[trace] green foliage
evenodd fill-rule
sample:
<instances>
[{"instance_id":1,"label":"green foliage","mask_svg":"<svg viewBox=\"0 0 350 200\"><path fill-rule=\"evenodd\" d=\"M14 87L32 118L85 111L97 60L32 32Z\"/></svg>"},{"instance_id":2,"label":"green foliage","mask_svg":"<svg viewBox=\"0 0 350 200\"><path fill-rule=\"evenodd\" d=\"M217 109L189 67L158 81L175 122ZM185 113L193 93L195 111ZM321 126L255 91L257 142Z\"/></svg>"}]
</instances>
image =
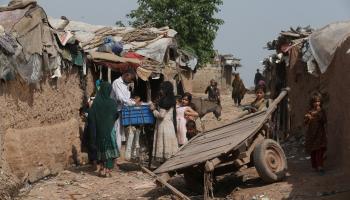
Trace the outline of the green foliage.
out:
<instances>
[{"instance_id":1,"label":"green foliage","mask_svg":"<svg viewBox=\"0 0 350 200\"><path fill-rule=\"evenodd\" d=\"M218 6L223 4L223 0L138 0L139 7L126 16L131 19L130 25L135 26L141 26L147 24L157 27L168 26L174 29L178 32L178 43L181 48L193 49L199 58L200 63L207 63L214 54L213 43L220 25L224 23L223 20L215 18L214 15L221 10L219 10Z\"/></svg>"},{"instance_id":2,"label":"green foliage","mask_svg":"<svg viewBox=\"0 0 350 200\"><path fill-rule=\"evenodd\" d=\"M125 27L124 23L120 20L116 21L115 25L117 25L119 27Z\"/></svg>"}]
</instances>

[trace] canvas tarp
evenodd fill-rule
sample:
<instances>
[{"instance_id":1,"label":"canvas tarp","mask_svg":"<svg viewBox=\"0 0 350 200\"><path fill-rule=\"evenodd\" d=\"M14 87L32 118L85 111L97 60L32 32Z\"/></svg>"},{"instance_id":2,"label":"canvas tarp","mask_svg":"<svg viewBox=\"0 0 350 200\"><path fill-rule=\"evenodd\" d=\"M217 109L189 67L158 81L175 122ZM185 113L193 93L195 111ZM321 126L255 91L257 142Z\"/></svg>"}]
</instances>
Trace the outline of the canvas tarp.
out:
<instances>
[{"instance_id":1,"label":"canvas tarp","mask_svg":"<svg viewBox=\"0 0 350 200\"><path fill-rule=\"evenodd\" d=\"M18 0L10 2L8 7L0 7L0 24L8 35L18 42L13 46L16 53L14 55L8 56L8 60L13 64L10 65L2 66L2 74L9 71L9 67L13 71L17 71L22 78L29 83L34 83L40 81L44 70L57 71L61 66L59 54L60 50L56 42L52 29L49 25L45 11L33 1L29 0ZM4 78L4 80L8 80L8 78Z\"/></svg>"},{"instance_id":2,"label":"canvas tarp","mask_svg":"<svg viewBox=\"0 0 350 200\"><path fill-rule=\"evenodd\" d=\"M312 53L314 57L318 64L321 73L324 73L327 69L327 68L331 63L334 57L334 55L337 49L341 44L350 34L350 20L345 22L338 22L330 24L312 33L309 37L309 42Z\"/></svg>"},{"instance_id":3,"label":"canvas tarp","mask_svg":"<svg viewBox=\"0 0 350 200\"><path fill-rule=\"evenodd\" d=\"M164 57L165 54L169 45L172 44L172 38L162 38L140 49L136 50L136 53L152 59L159 62L159 63L163 63Z\"/></svg>"},{"instance_id":4,"label":"canvas tarp","mask_svg":"<svg viewBox=\"0 0 350 200\"><path fill-rule=\"evenodd\" d=\"M178 52L181 56L179 56L176 60L177 63L182 67L187 67L193 71L194 71L198 63L198 59L195 55L194 53L189 52L185 50L180 49Z\"/></svg>"},{"instance_id":5,"label":"canvas tarp","mask_svg":"<svg viewBox=\"0 0 350 200\"><path fill-rule=\"evenodd\" d=\"M4 11L0 12L0 20L1 24L4 28L7 33L9 33L12 29L16 22L17 22L22 18L23 18L25 14L29 9L29 7L27 7L27 8L10 11Z\"/></svg>"},{"instance_id":6,"label":"canvas tarp","mask_svg":"<svg viewBox=\"0 0 350 200\"><path fill-rule=\"evenodd\" d=\"M24 8L30 6L28 5L36 6L37 3L36 0L11 0L8 5L9 6L1 7L0 8L0 12L5 11L11 11Z\"/></svg>"}]
</instances>

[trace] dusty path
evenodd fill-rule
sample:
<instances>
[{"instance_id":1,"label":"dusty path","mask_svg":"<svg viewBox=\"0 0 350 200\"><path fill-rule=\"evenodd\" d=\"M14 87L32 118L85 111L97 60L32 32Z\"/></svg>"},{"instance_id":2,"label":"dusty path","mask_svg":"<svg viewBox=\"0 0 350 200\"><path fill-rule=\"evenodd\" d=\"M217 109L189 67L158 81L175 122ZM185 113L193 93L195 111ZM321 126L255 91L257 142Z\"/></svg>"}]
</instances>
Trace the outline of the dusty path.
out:
<instances>
[{"instance_id":1,"label":"dusty path","mask_svg":"<svg viewBox=\"0 0 350 200\"><path fill-rule=\"evenodd\" d=\"M325 176L321 176L312 171L310 168L308 157L302 152L302 141L296 139L283 145L287 154L289 167L289 175L285 181L273 184L264 184L253 167L242 172L247 175L247 180L243 181L232 176L228 175L219 178L215 194L218 199L237 199L241 200L262 199L266 200L279 199L350 199L350 187L349 180L345 180L341 172L334 170L328 170ZM18 199L27 200L48 199L46 200L65 199L69 200L86 199L149 199L174 199L169 189L156 187L154 180L140 170L136 164L120 161L121 172L113 172L113 178L100 178L87 166L64 171L56 176L42 180L35 184L22 189L22 192ZM222 103L224 108L221 121L217 121L211 113L202 119L208 129L214 128L230 122L242 109L234 107L229 95L224 95ZM170 181L171 184L193 199L201 199L201 196L192 192L184 186L184 181L181 176L177 176ZM253 101L253 95L247 95L242 104Z\"/></svg>"}]
</instances>

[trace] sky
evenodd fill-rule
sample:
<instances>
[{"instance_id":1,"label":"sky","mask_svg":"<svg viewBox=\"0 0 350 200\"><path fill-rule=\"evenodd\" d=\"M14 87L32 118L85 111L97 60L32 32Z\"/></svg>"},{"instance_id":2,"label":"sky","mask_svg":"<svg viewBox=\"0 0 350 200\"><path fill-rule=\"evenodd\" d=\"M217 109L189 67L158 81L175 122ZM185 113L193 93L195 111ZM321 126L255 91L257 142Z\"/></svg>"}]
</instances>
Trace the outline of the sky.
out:
<instances>
[{"instance_id":1,"label":"sky","mask_svg":"<svg viewBox=\"0 0 350 200\"><path fill-rule=\"evenodd\" d=\"M311 25L314 28L320 28L332 22L339 21L350 20L350 0L293 0L289 1L273 0L224 0L219 12L216 16L226 21L220 28L214 43L214 47L222 54L232 54L241 59L242 67L238 70L246 86L253 86L253 79L257 68L262 69L261 62L264 58L273 53L263 48L267 42L276 38L281 30L287 30L291 27ZM58 17L64 15L71 19L85 22L93 24L108 25L113 25L118 19L126 23L127 20L125 15L133 9L137 9L137 0L51 0L38 0L39 4L44 8L49 16ZM0 5L7 4L9 0L0 0Z\"/></svg>"}]
</instances>

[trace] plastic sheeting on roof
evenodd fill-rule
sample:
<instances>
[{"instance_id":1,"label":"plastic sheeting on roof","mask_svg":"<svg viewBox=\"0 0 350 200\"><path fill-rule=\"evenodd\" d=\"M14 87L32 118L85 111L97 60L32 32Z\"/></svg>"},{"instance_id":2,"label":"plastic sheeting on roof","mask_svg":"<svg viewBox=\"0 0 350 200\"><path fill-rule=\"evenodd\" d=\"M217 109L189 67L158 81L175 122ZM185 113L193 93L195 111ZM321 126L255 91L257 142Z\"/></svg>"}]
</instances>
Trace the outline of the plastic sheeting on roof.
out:
<instances>
[{"instance_id":1,"label":"plastic sheeting on roof","mask_svg":"<svg viewBox=\"0 0 350 200\"><path fill-rule=\"evenodd\" d=\"M350 20L345 22L338 22L330 24L312 33L309 37L309 42L312 53L314 57L318 64L321 73L324 73L327 69L327 68L331 63L337 49L346 38L350 36Z\"/></svg>"},{"instance_id":2,"label":"plastic sheeting on roof","mask_svg":"<svg viewBox=\"0 0 350 200\"><path fill-rule=\"evenodd\" d=\"M131 50L137 53L146 57L162 63L164 59L164 56L169 45L173 44L173 38L177 33L176 31L169 28L170 27L156 28L147 28L139 29L131 27L123 27L109 26L93 25L81 22L70 21L64 30L73 32L75 36L82 44L84 51L93 51L100 44L104 37L108 36L112 36L114 40L123 42L124 48L126 50ZM49 18L50 23L54 28L59 27L62 22L63 24L63 19L57 19Z\"/></svg>"},{"instance_id":3,"label":"plastic sheeting on roof","mask_svg":"<svg viewBox=\"0 0 350 200\"><path fill-rule=\"evenodd\" d=\"M162 38L136 51L136 53L137 53L148 58L150 58L159 62L159 63L163 63L164 57L165 54L168 47L172 42L172 38Z\"/></svg>"}]
</instances>

